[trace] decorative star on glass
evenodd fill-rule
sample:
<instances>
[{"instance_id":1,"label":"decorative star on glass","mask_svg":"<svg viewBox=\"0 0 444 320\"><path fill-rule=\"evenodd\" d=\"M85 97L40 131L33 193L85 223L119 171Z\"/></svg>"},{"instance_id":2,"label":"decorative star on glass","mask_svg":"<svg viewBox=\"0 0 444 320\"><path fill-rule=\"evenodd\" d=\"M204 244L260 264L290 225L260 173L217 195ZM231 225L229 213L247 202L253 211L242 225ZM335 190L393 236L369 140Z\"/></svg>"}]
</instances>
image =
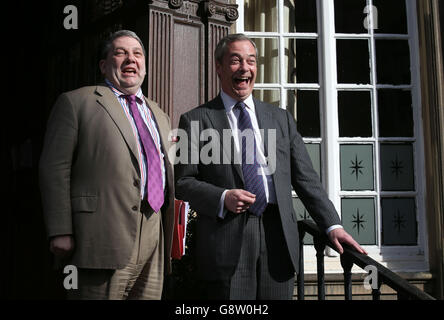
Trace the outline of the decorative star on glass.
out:
<instances>
[{"instance_id":1,"label":"decorative star on glass","mask_svg":"<svg viewBox=\"0 0 444 320\"><path fill-rule=\"evenodd\" d=\"M356 215L352 215L353 219L352 221L353 225L353 229L357 228L357 232L358 234L360 233L360 229L365 229L364 225L366 221L364 219L363 221L364 215L361 215L359 211L359 208L357 208L356 211Z\"/></svg>"},{"instance_id":2,"label":"decorative star on glass","mask_svg":"<svg viewBox=\"0 0 444 320\"><path fill-rule=\"evenodd\" d=\"M357 179L358 181L360 173L362 176L363 174L362 168L363 169L365 168L362 166L361 165L363 161L364 160L358 160L358 157L356 153L355 158L355 160L351 160L352 167L351 165L350 168L351 170L352 168L351 174L356 176L356 181Z\"/></svg>"},{"instance_id":3,"label":"decorative star on glass","mask_svg":"<svg viewBox=\"0 0 444 320\"><path fill-rule=\"evenodd\" d=\"M293 207L295 211L296 215L296 217L298 221L307 219L309 220L313 220L300 199L296 197L293 197ZM306 233L303 240L304 244L310 245L313 244L313 238L310 234Z\"/></svg>"},{"instance_id":4,"label":"decorative star on glass","mask_svg":"<svg viewBox=\"0 0 444 320\"><path fill-rule=\"evenodd\" d=\"M344 144L340 146L340 157L341 179L341 186L342 190L374 190L373 151L373 144Z\"/></svg>"},{"instance_id":5,"label":"decorative star on glass","mask_svg":"<svg viewBox=\"0 0 444 320\"><path fill-rule=\"evenodd\" d=\"M398 154L395 155L395 160L392 160L391 163L392 164L390 167L392 170L392 174L394 174L397 180L398 179L399 179L400 174L401 174L404 172L402 171L404 167L403 165L403 161L402 160L398 160Z\"/></svg>"},{"instance_id":6,"label":"decorative star on glass","mask_svg":"<svg viewBox=\"0 0 444 320\"><path fill-rule=\"evenodd\" d=\"M396 144L382 143L380 149L381 182L383 191L410 191L414 190L414 178L413 155L413 148L412 144Z\"/></svg>"},{"instance_id":7,"label":"decorative star on glass","mask_svg":"<svg viewBox=\"0 0 444 320\"><path fill-rule=\"evenodd\" d=\"M403 215L400 213L399 209L398 209L392 221L394 225L394 229L399 233L397 234L401 234L402 229L405 229L406 225L406 220L405 220Z\"/></svg>"},{"instance_id":8,"label":"decorative star on glass","mask_svg":"<svg viewBox=\"0 0 444 320\"><path fill-rule=\"evenodd\" d=\"M415 198L384 198L381 200L382 214L382 245L417 245L417 228Z\"/></svg>"},{"instance_id":9,"label":"decorative star on glass","mask_svg":"<svg viewBox=\"0 0 444 320\"><path fill-rule=\"evenodd\" d=\"M341 206L342 222L345 229L353 238L361 244L370 245L376 244L376 234L375 211L375 202L374 198L343 198L341 201Z\"/></svg>"}]
</instances>

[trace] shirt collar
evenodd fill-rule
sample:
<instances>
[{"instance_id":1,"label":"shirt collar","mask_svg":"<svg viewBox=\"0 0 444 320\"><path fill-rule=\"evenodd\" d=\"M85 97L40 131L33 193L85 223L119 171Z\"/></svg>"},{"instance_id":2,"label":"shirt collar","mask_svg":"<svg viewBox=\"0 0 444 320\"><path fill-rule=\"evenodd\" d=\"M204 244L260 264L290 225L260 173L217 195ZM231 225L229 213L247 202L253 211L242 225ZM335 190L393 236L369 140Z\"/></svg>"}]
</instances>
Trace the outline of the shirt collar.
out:
<instances>
[{"instance_id":1,"label":"shirt collar","mask_svg":"<svg viewBox=\"0 0 444 320\"><path fill-rule=\"evenodd\" d=\"M117 97L120 97L125 94L121 92L121 91L116 88L115 87L108 79L105 79L105 82L110 88ZM141 88L140 87L136 94L136 97L140 99L142 101L137 101L142 103L145 101L144 98Z\"/></svg>"},{"instance_id":2,"label":"shirt collar","mask_svg":"<svg viewBox=\"0 0 444 320\"><path fill-rule=\"evenodd\" d=\"M222 100L226 111L227 113L231 112L234 107L238 101L227 94L221 89L220 94ZM251 94L243 101L247 107L248 108L254 112L255 111L253 97Z\"/></svg>"}]
</instances>

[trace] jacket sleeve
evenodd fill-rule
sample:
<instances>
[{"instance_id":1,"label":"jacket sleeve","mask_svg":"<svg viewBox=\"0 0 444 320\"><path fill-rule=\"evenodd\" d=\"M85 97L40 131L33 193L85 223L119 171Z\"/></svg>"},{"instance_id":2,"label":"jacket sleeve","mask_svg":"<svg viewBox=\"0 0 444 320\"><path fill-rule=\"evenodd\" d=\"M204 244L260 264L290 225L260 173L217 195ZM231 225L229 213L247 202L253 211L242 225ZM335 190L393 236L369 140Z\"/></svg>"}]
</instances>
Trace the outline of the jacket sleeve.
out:
<instances>
[{"instance_id":1,"label":"jacket sleeve","mask_svg":"<svg viewBox=\"0 0 444 320\"><path fill-rule=\"evenodd\" d=\"M39 180L45 223L48 237L59 235L73 234L72 223L71 208L70 185L71 167L75 150L77 143L77 135L78 129L76 117L69 97L66 93L59 96L53 108L49 118L42 152L39 164Z\"/></svg>"},{"instance_id":2,"label":"jacket sleeve","mask_svg":"<svg viewBox=\"0 0 444 320\"><path fill-rule=\"evenodd\" d=\"M292 186L300 198L304 205L319 227L325 231L331 226L341 224L340 219L334 207L320 181L319 177L313 167L309 156L301 136L297 131L295 121L291 115L287 110L287 117L290 142L291 172L291 176Z\"/></svg>"},{"instance_id":3,"label":"jacket sleeve","mask_svg":"<svg viewBox=\"0 0 444 320\"><path fill-rule=\"evenodd\" d=\"M200 159L195 155L200 153L199 138L191 135L196 133L191 131L191 121L188 114L183 114L180 119L179 126L180 139L177 145L178 150L181 154L176 158L175 171L175 186L176 198L189 202L191 208L195 210L198 214L207 216L216 219L218 212L221 197L225 189L205 181L199 180L199 173ZM185 151L185 156L181 153Z\"/></svg>"}]
</instances>

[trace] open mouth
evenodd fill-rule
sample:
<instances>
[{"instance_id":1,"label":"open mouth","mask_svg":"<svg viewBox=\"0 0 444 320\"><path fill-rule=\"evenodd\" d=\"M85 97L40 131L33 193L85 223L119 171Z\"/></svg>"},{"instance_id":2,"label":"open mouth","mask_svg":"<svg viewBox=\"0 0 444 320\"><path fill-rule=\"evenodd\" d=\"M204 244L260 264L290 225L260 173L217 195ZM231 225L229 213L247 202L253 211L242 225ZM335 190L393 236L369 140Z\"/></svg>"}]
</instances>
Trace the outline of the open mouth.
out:
<instances>
[{"instance_id":1,"label":"open mouth","mask_svg":"<svg viewBox=\"0 0 444 320\"><path fill-rule=\"evenodd\" d=\"M235 76L234 81L237 86L246 86L248 85L250 81L250 77L236 77Z\"/></svg>"},{"instance_id":2,"label":"open mouth","mask_svg":"<svg viewBox=\"0 0 444 320\"><path fill-rule=\"evenodd\" d=\"M122 69L122 74L125 75L136 75L136 70L135 68L131 68L130 67Z\"/></svg>"}]
</instances>

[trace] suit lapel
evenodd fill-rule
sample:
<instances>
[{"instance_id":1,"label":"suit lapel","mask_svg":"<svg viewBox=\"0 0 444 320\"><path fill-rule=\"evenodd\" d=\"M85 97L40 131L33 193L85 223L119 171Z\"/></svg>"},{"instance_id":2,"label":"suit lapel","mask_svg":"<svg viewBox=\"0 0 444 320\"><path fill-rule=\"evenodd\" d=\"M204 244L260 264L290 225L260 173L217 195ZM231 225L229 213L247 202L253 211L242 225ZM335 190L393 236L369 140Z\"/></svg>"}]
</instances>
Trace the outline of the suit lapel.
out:
<instances>
[{"instance_id":1,"label":"suit lapel","mask_svg":"<svg viewBox=\"0 0 444 320\"><path fill-rule=\"evenodd\" d=\"M102 86L97 86L96 89L97 98L97 102L104 108L113 120L120 131L129 148L137 161L139 161L138 152L136 141L135 137L128 119L125 114L122 107L114 94L108 87ZM139 167L136 168L139 170Z\"/></svg>"},{"instance_id":2,"label":"suit lapel","mask_svg":"<svg viewBox=\"0 0 444 320\"><path fill-rule=\"evenodd\" d=\"M222 138L224 128L225 129L230 129L230 127L224 106L221 98L218 95L218 97L209 103L209 108L207 109L207 113L210 120L212 124L214 129L216 129L219 133Z\"/></svg>"},{"instance_id":3,"label":"suit lapel","mask_svg":"<svg viewBox=\"0 0 444 320\"><path fill-rule=\"evenodd\" d=\"M210 102L210 106L207 110L208 117L210 120L214 129L218 131L220 139L223 143L223 134L224 130L231 130L230 124L229 124L225 108L222 100L219 94L214 100ZM230 146L225 145L227 144L222 143L223 151L230 161L240 178L244 181L241 166L234 161L234 149L235 147L233 138L231 135L230 142Z\"/></svg>"}]
</instances>

